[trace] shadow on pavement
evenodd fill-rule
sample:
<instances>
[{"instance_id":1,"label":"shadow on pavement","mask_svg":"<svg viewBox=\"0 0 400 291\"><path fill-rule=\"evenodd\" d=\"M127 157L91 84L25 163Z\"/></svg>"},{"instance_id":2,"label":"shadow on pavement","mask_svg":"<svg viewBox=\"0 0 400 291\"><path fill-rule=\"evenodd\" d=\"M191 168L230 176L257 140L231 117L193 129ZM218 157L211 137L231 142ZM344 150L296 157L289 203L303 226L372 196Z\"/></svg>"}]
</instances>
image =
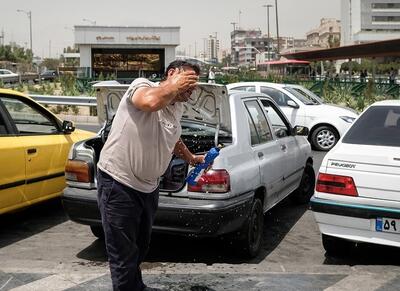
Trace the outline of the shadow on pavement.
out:
<instances>
[{"instance_id":1,"label":"shadow on pavement","mask_svg":"<svg viewBox=\"0 0 400 291\"><path fill-rule=\"evenodd\" d=\"M190 237L153 233L150 249L145 261L148 266L165 262L180 263L202 263L211 265L217 263L238 264L245 263L256 264L262 261L277 247L287 234L307 210L309 206L305 205L301 206L295 205L288 198L264 215L264 225L263 244L259 255L252 259L247 259L240 255L240 250L237 249L234 238L227 236L216 238L208 238ZM94 262L107 262L104 242L98 239L77 254L77 257L83 259Z\"/></svg>"},{"instance_id":2,"label":"shadow on pavement","mask_svg":"<svg viewBox=\"0 0 400 291\"><path fill-rule=\"evenodd\" d=\"M236 249L234 239L229 237L213 238L196 238L154 234L152 240L151 247L145 262L205 263L206 264L223 263L234 264L249 263L256 264L262 261L275 249L290 230L306 211L308 206L300 206L294 205L287 199L272 210L266 213L264 217L264 232L263 236L264 240L261 252L256 258L251 259L247 259L240 255L240 250Z\"/></svg>"},{"instance_id":3,"label":"shadow on pavement","mask_svg":"<svg viewBox=\"0 0 400 291\"><path fill-rule=\"evenodd\" d=\"M287 234L307 210L308 205L300 206L292 204L290 200L286 199L272 210L266 213L264 217L264 232L263 236L264 240L260 254L255 258L251 259L247 259L240 255L240 250L236 249L234 239L229 236L217 238L210 238L188 237L155 233L153 234L150 249L145 261L144 268L151 268L152 265L165 262L186 263L201 263L208 264L221 263L236 264L247 263L256 264L262 261L277 247ZM77 257L83 259L94 262L107 262L104 242L98 239L77 254Z\"/></svg>"},{"instance_id":4,"label":"shadow on pavement","mask_svg":"<svg viewBox=\"0 0 400 291\"><path fill-rule=\"evenodd\" d=\"M97 262L107 262L107 258L104 240L98 239L94 241L93 240L92 244L87 247L78 253L77 256L78 258L90 261Z\"/></svg>"},{"instance_id":5,"label":"shadow on pavement","mask_svg":"<svg viewBox=\"0 0 400 291\"><path fill-rule=\"evenodd\" d=\"M357 265L393 265L400 266L400 248L372 244L360 243L361 244L354 245L350 247L342 253L333 255L325 253L325 259L323 264L328 265L348 265L352 266Z\"/></svg>"},{"instance_id":6,"label":"shadow on pavement","mask_svg":"<svg viewBox=\"0 0 400 291\"><path fill-rule=\"evenodd\" d=\"M5 214L0 216L0 248L4 247L44 231L68 220L68 219L64 212L60 199L56 198L18 211L16 212Z\"/></svg>"}]
</instances>

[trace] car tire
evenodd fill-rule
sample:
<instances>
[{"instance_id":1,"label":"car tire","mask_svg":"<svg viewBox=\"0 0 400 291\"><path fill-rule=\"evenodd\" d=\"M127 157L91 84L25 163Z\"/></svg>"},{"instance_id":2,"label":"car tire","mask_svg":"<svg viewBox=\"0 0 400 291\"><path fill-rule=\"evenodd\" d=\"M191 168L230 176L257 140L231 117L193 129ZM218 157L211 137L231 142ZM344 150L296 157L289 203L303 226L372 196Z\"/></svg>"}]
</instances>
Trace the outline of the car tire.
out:
<instances>
[{"instance_id":1,"label":"car tire","mask_svg":"<svg viewBox=\"0 0 400 291\"><path fill-rule=\"evenodd\" d=\"M250 212L245 224L240 231L241 237L238 242L239 252L244 256L248 258L254 258L258 254L261 249L263 236L263 224L264 220L263 213L263 208L261 200L257 198L255 198L252 204Z\"/></svg>"},{"instance_id":2,"label":"car tire","mask_svg":"<svg viewBox=\"0 0 400 291\"><path fill-rule=\"evenodd\" d=\"M339 255L351 251L352 246L354 246L354 243L348 240L343 239L331 236L324 234L322 234L322 243L325 250L328 254L333 255Z\"/></svg>"},{"instance_id":3,"label":"car tire","mask_svg":"<svg viewBox=\"0 0 400 291\"><path fill-rule=\"evenodd\" d=\"M101 225L100 226L98 225L91 225L90 228L94 236L95 236L100 239L104 239L104 231Z\"/></svg>"},{"instance_id":4,"label":"car tire","mask_svg":"<svg viewBox=\"0 0 400 291\"><path fill-rule=\"evenodd\" d=\"M313 148L319 151L329 151L337 143L339 139L339 135L336 129L331 126L320 126L313 130L313 131L311 135L311 144Z\"/></svg>"},{"instance_id":5,"label":"car tire","mask_svg":"<svg viewBox=\"0 0 400 291\"><path fill-rule=\"evenodd\" d=\"M292 193L291 197L292 201L299 205L309 203L309 202L311 198L314 193L315 181L316 183L315 173L312 165L311 164L307 164L303 172L299 187Z\"/></svg>"}]
</instances>

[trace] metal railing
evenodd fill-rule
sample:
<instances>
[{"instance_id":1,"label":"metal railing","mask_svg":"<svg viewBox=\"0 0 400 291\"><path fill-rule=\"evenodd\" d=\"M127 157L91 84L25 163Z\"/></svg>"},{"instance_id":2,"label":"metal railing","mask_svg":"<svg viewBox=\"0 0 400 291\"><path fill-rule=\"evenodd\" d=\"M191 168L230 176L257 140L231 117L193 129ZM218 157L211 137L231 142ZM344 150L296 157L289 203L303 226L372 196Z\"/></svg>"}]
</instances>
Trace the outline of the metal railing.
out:
<instances>
[{"instance_id":1,"label":"metal railing","mask_svg":"<svg viewBox=\"0 0 400 291\"><path fill-rule=\"evenodd\" d=\"M84 106L95 107L97 106L97 102L96 97L84 96L62 96L44 95L40 95L30 94L29 96L31 97L38 102L42 104L53 105L67 105Z\"/></svg>"}]
</instances>

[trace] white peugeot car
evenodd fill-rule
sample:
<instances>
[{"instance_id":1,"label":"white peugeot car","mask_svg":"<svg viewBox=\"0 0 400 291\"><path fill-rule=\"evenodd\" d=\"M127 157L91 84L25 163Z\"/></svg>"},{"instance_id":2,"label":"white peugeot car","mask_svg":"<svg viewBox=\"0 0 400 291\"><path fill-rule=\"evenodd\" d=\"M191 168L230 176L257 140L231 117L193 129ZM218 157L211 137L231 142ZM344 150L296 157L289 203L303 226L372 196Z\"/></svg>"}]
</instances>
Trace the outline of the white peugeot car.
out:
<instances>
[{"instance_id":1,"label":"white peugeot car","mask_svg":"<svg viewBox=\"0 0 400 291\"><path fill-rule=\"evenodd\" d=\"M351 109L329 104L325 104L321 98L309 90L299 85L287 84L280 84L264 82L242 82L227 85L228 90L238 90L242 91L264 93L271 97L280 107L292 125L299 125L307 127L310 131L309 136L309 140L314 149L324 151L328 151L334 146L347 130L358 115L355 111Z\"/></svg>"},{"instance_id":2,"label":"white peugeot car","mask_svg":"<svg viewBox=\"0 0 400 291\"><path fill-rule=\"evenodd\" d=\"M321 165L315 193L311 201L311 207L322 235L323 244L326 251L332 253L338 252L348 246L353 242L363 242L400 247L400 100L375 102L358 118L342 139L325 157Z\"/></svg>"}]
</instances>

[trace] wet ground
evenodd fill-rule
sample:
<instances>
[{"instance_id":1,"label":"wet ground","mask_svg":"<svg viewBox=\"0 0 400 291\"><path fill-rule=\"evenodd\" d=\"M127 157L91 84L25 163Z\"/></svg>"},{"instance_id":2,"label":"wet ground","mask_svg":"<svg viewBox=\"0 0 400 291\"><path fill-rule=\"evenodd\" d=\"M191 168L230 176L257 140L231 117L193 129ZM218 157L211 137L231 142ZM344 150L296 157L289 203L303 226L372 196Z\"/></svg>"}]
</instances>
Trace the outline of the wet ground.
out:
<instances>
[{"instance_id":1,"label":"wet ground","mask_svg":"<svg viewBox=\"0 0 400 291\"><path fill-rule=\"evenodd\" d=\"M400 255L398 249L366 245L361 245L339 256L333 257L326 255L323 249L319 233L311 212L307 208L294 205L289 201L285 201L280 205L265 215L264 241L261 253L254 259L248 260L238 255L237 250L229 239L200 239L161 235L153 235L151 248L146 261L142 266L145 280L149 285L167 290L323 290L397 290L400 282ZM0 290L111 290L111 285L103 242L92 235L88 227L71 222L64 214L59 199L30 208L21 212L2 216L0 222Z\"/></svg>"},{"instance_id":2,"label":"wet ground","mask_svg":"<svg viewBox=\"0 0 400 291\"><path fill-rule=\"evenodd\" d=\"M400 256L399 249L372 245L359 245L338 256L328 256L322 246L320 234L308 206L297 206L286 200L265 215L264 222L264 238L262 250L256 258L249 260L241 256L230 238L208 239L191 238L163 235L153 235L150 251L145 262L142 266L145 282L151 286L169 290L188 290L192 291L225 290L400 290ZM56 199L19 212L0 216L0 290L112 290L105 251L104 243L91 234L89 227L70 222L64 214L60 200ZM323 155L317 152L316 157L318 167Z\"/></svg>"}]
</instances>

